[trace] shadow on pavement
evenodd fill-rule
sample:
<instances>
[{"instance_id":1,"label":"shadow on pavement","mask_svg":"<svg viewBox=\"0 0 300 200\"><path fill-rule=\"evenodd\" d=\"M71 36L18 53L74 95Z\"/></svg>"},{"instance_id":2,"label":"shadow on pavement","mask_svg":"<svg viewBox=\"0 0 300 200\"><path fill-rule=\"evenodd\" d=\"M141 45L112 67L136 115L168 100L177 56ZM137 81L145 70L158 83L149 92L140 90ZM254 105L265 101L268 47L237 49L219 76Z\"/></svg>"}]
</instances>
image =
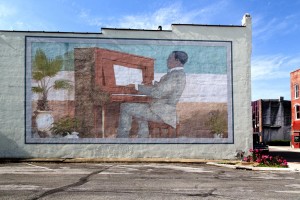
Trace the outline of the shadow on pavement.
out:
<instances>
[{"instance_id":1,"label":"shadow on pavement","mask_svg":"<svg viewBox=\"0 0 300 200\"><path fill-rule=\"evenodd\" d=\"M27 158L31 156L16 142L14 140L7 137L3 134L0 131L0 162L1 160L1 159L10 158Z\"/></svg>"},{"instance_id":2,"label":"shadow on pavement","mask_svg":"<svg viewBox=\"0 0 300 200\"><path fill-rule=\"evenodd\" d=\"M274 156L282 156L285 160L286 158L287 162L300 162L300 152L284 151L276 150L277 151L272 150L274 151L270 151L269 154L269 155Z\"/></svg>"}]
</instances>

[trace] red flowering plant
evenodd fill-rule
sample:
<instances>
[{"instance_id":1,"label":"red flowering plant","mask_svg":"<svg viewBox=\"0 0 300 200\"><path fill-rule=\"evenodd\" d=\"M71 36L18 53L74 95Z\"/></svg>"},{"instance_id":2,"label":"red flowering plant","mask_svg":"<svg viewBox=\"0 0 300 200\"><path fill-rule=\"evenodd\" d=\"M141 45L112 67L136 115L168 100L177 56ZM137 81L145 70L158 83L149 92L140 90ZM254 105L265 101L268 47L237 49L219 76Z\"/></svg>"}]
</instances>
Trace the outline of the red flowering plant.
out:
<instances>
[{"instance_id":1,"label":"red flowering plant","mask_svg":"<svg viewBox=\"0 0 300 200\"><path fill-rule=\"evenodd\" d=\"M287 162L283 157L279 156L274 156L266 155L262 153L262 150L256 149L251 149L248 151L252 154L248 156L243 158L243 161L248 162L256 162L258 167L281 167L286 168L288 167L288 163Z\"/></svg>"}]
</instances>

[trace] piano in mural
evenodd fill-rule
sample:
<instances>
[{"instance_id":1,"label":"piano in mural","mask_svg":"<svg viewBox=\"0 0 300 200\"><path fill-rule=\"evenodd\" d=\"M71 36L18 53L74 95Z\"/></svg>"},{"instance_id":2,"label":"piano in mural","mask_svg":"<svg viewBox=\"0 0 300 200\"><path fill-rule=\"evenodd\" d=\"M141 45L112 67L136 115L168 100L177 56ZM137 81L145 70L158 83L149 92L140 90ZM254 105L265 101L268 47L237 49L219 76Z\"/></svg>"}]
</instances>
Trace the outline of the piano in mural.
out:
<instances>
[{"instance_id":1,"label":"piano in mural","mask_svg":"<svg viewBox=\"0 0 300 200\"><path fill-rule=\"evenodd\" d=\"M138 84L151 85L154 78L154 59L146 57L100 48L74 48L75 78L75 116L81 123L81 129L80 131L84 137L115 137L118 125L118 120L120 112L120 104L123 102L148 102L151 100L148 96L138 94L133 84Z\"/></svg>"}]
</instances>

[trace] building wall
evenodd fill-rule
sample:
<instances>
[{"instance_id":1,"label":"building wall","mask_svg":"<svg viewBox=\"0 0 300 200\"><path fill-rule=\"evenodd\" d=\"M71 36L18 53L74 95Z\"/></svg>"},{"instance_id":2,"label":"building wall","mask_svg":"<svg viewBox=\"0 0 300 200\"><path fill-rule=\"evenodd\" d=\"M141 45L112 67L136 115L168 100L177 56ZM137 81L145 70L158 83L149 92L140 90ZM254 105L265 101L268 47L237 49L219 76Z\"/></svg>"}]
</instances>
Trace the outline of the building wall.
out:
<instances>
[{"instance_id":1,"label":"building wall","mask_svg":"<svg viewBox=\"0 0 300 200\"><path fill-rule=\"evenodd\" d=\"M261 137L261 142L266 142L276 140L290 140L291 122L291 102L287 100L284 100L282 97L278 99L262 99L252 102L252 106L253 132L258 133Z\"/></svg>"},{"instance_id":2,"label":"building wall","mask_svg":"<svg viewBox=\"0 0 300 200\"><path fill-rule=\"evenodd\" d=\"M40 157L49 158L53 157L64 158L82 157L89 158L190 158L221 159L233 159L241 151L247 152L252 146L251 115L251 108L250 65L252 37L251 16L244 16L242 26L212 26L190 25L172 25L172 31L158 31L115 29L103 29L101 34L93 33L86 34L82 33L62 33L40 32L22 32L0 31L0 42L1 46L0 55L1 71L2 77L0 80L1 91L0 108L0 157L16 157L21 158ZM104 38L151 39L211 41L229 41L232 45L231 51L232 59L232 100L228 106L232 107L232 123L233 135L232 142L215 144L213 143L194 142L186 143L182 142L162 143L130 143L126 142L116 143L102 143L92 144L92 142L84 143L70 143L66 144L52 143L30 143L26 142L26 129L25 125L26 113L26 109L28 109L28 100L25 95L30 91L25 91L25 76L26 72L25 63L25 36L50 37L64 38L69 37L96 38ZM74 110L66 108L66 111L73 115ZM72 102L70 103L66 102L66 105L72 106ZM202 108L198 104L195 109Z\"/></svg>"},{"instance_id":3,"label":"building wall","mask_svg":"<svg viewBox=\"0 0 300 200\"><path fill-rule=\"evenodd\" d=\"M292 120L291 133L291 137L292 147L299 148L300 148L300 142L295 142L294 139L295 135L297 138L300 134L300 120L298 119L296 119L296 105L300 105L300 100L299 96L297 99L295 96L295 86L296 84L300 86L300 70L296 70L296 71L291 72L290 77L290 82L291 100L291 116Z\"/></svg>"},{"instance_id":4,"label":"building wall","mask_svg":"<svg viewBox=\"0 0 300 200\"><path fill-rule=\"evenodd\" d=\"M291 125L290 116L290 105L291 107L290 101L286 101L282 100L278 99L280 100L274 100L266 101L268 100L263 101L263 106L262 111L263 117L263 141L266 142L274 140L289 140L290 138L290 123Z\"/></svg>"},{"instance_id":5,"label":"building wall","mask_svg":"<svg viewBox=\"0 0 300 200\"><path fill-rule=\"evenodd\" d=\"M263 128L262 123L261 104L261 100L256 100L258 101L253 101L251 102L252 110L252 123L253 133L261 133L262 131L262 126ZM262 142L261 140L260 142Z\"/></svg>"}]
</instances>

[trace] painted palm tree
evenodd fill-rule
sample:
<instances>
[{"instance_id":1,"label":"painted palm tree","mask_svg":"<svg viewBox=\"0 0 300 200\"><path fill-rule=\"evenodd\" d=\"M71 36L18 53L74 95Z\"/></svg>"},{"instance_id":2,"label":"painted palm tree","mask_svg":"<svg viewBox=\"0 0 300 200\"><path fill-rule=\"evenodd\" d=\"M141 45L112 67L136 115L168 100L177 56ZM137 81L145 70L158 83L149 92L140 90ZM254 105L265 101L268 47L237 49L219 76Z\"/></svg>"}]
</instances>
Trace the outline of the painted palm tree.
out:
<instances>
[{"instance_id":1,"label":"painted palm tree","mask_svg":"<svg viewBox=\"0 0 300 200\"><path fill-rule=\"evenodd\" d=\"M32 65L33 70L32 73L32 78L37 82L37 86L32 87L32 91L35 93L39 94L39 99L37 105L37 110L45 111L50 110L48 103L48 94L51 89L59 90L60 89L70 89L72 86L69 80L62 79L56 80L54 82L51 82L51 79L58 74L58 73L61 69L62 68L63 60L61 56L57 56L57 57L53 59L47 58L47 57L44 51L40 49L38 49L33 60Z\"/></svg>"}]
</instances>

